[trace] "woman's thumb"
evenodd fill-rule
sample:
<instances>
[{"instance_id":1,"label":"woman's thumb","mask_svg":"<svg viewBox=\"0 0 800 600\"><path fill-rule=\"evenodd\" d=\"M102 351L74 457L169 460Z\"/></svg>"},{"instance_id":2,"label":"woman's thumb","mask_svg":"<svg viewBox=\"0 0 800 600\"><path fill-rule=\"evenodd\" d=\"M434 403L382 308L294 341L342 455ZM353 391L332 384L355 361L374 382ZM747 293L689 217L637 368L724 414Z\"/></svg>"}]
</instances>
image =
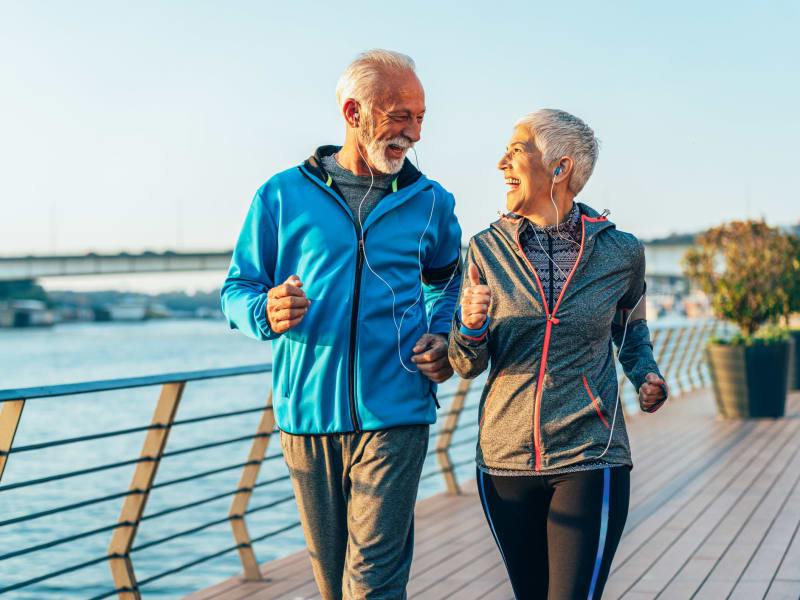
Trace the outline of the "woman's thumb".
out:
<instances>
[{"instance_id":1,"label":"woman's thumb","mask_svg":"<svg viewBox=\"0 0 800 600\"><path fill-rule=\"evenodd\" d=\"M471 285L474 286L480 285L480 274L478 268L472 263L470 263L469 268L469 277Z\"/></svg>"}]
</instances>

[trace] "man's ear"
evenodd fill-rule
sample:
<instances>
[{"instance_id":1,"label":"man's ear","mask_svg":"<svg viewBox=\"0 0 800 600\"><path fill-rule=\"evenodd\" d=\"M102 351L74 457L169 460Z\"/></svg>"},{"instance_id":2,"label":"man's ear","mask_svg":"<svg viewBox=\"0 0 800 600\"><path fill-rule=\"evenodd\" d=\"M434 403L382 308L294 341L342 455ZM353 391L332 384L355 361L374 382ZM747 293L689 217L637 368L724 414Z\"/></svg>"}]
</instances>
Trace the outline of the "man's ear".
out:
<instances>
[{"instance_id":1,"label":"man's ear","mask_svg":"<svg viewBox=\"0 0 800 600\"><path fill-rule=\"evenodd\" d=\"M342 109L343 115L349 126L355 128L359 127L360 119L360 114L359 105L357 101L349 97L343 104Z\"/></svg>"}]
</instances>

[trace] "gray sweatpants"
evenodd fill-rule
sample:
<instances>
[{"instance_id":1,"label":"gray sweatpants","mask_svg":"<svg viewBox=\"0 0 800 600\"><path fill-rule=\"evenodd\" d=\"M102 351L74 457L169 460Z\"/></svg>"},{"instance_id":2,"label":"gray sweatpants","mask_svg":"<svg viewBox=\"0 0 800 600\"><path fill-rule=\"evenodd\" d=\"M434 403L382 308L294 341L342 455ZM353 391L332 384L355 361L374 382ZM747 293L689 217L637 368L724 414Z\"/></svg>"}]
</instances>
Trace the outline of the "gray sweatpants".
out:
<instances>
[{"instance_id":1,"label":"gray sweatpants","mask_svg":"<svg viewBox=\"0 0 800 600\"><path fill-rule=\"evenodd\" d=\"M419 480L427 448L429 427L425 425L412 425L377 431L322 435L291 435L281 431L281 446L289 469L316 582L324 600L388 599L404 600L413 551L413 514Z\"/></svg>"}]
</instances>

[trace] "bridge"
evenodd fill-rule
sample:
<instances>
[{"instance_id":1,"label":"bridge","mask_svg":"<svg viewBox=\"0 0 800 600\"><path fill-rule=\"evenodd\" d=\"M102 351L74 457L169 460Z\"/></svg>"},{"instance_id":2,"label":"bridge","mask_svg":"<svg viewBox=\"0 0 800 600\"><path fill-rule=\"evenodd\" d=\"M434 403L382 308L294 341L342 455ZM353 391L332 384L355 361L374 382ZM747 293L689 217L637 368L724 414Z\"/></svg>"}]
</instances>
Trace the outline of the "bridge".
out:
<instances>
[{"instance_id":1,"label":"bridge","mask_svg":"<svg viewBox=\"0 0 800 600\"><path fill-rule=\"evenodd\" d=\"M160 253L148 251L137 253L98 254L0 257L0 281L28 281L46 277L88 276L201 271L227 271L231 256L231 250L202 252L181 252L167 251ZM683 278L680 263L680 259L689 247L689 243L655 243L645 244L647 259L646 275L650 278L671 281Z\"/></svg>"},{"instance_id":2,"label":"bridge","mask_svg":"<svg viewBox=\"0 0 800 600\"><path fill-rule=\"evenodd\" d=\"M22 281L48 277L87 276L202 271L226 271L229 265L231 250L203 252L180 252L166 251L162 253L147 251L135 254L124 252L113 254L102 254L31 256L0 257L0 281Z\"/></svg>"}]
</instances>

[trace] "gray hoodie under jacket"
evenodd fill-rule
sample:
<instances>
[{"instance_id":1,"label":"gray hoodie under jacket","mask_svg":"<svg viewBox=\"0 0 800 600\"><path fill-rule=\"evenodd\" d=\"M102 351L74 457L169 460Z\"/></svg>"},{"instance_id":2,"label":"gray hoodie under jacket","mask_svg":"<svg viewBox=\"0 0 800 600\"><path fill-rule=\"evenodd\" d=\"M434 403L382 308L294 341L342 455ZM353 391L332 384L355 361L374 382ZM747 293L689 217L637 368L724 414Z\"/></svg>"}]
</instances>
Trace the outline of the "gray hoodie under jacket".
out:
<instances>
[{"instance_id":1,"label":"gray hoodie under jacket","mask_svg":"<svg viewBox=\"0 0 800 600\"><path fill-rule=\"evenodd\" d=\"M504 217L471 239L466 262L476 264L482 280L492 291L488 328L484 335L462 334L458 312L451 325L449 356L453 368L463 378L474 378L489 367L489 374L479 405L480 426L476 460L481 470L546 471L590 463L633 466L622 406L617 407L615 425L611 427L617 399L617 383L612 341L619 347L624 328L613 323L618 310L633 309L645 290L644 276L645 266L644 246L633 235L616 230L615 225L586 205L577 202L581 215L582 236L580 254L557 300L549 309L539 279L519 245L519 232L525 220ZM629 322L619 361L637 391L649 372L660 374L654 361L647 322L643 319ZM470 285L468 276L463 278L462 287Z\"/></svg>"}]
</instances>

